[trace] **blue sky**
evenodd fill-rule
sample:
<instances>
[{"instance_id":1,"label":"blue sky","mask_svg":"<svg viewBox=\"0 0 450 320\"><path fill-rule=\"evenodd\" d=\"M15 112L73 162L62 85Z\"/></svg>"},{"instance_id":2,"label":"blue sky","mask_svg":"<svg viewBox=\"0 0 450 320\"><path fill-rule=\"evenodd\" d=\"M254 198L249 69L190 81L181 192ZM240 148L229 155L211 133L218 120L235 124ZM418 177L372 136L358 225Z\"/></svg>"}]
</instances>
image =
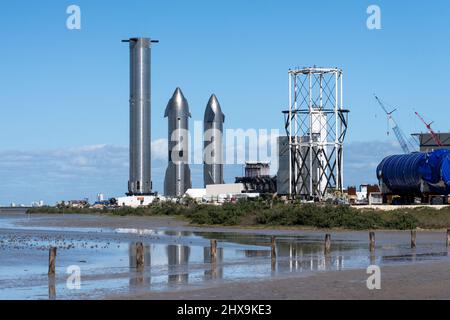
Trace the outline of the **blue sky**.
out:
<instances>
[{"instance_id":1,"label":"blue sky","mask_svg":"<svg viewBox=\"0 0 450 320\"><path fill-rule=\"evenodd\" d=\"M317 65L343 68L345 74L344 81L345 104L351 110L346 177L348 184L375 182L373 168L357 169L363 159L375 165L385 155L399 150L390 137L386 137L386 120L373 98L373 92L398 107L397 120L406 133L425 130L412 111L417 110L433 121L436 131L449 131L449 124L445 112L450 104L449 86L450 62L450 4L446 1L200 1L126 1L18 1L3 3L0 9L0 35L3 42L0 57L0 204L38 200L53 202L62 198L79 198L101 192L114 196L125 193L127 179L128 113L128 48L119 40L135 36L147 36L160 40L152 52L152 125L153 140L160 146L167 134L167 125L162 116L168 100L176 87L180 86L190 104L193 120L200 120L211 92L216 94L227 117L226 128L282 128L283 118L280 111L287 107L287 70L292 67ZM66 8L72 4L80 5L82 13L82 29L69 31L66 27ZM368 30L366 26L366 8L373 3L379 5L382 13L382 30ZM158 154L154 159L156 168L164 168L164 158ZM236 169L228 168L228 180L232 181ZM155 186L162 186L161 178L155 178ZM159 176L160 170L154 169L154 178ZM86 165L91 171L83 176ZM194 185L202 179L194 178Z\"/></svg>"}]
</instances>

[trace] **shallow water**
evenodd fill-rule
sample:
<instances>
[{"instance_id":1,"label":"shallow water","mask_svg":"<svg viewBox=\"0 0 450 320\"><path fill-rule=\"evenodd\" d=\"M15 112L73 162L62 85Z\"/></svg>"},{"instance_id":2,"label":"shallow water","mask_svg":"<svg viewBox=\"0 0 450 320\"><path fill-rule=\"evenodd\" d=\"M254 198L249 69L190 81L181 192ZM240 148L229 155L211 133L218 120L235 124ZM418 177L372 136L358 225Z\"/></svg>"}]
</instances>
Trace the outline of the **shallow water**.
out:
<instances>
[{"instance_id":1,"label":"shallow water","mask_svg":"<svg viewBox=\"0 0 450 320\"><path fill-rule=\"evenodd\" d=\"M153 291L161 291L203 287L214 283L264 279L302 274L306 276L318 272L366 268L373 263L381 266L405 263L418 263L422 261L449 259L447 248L438 234L420 238L421 242L416 250L410 250L407 233L388 234L377 242L376 253L371 256L368 251L368 245L365 233L340 233L332 235L332 253L328 256L323 255L324 232L299 232L298 236L287 235L277 236L277 259L273 262L271 258L270 236L254 234L197 232L159 228L154 229L118 228L76 228L19 226L25 219L40 219L20 215L0 216L0 299L94 299L114 295L122 295ZM76 265L81 273L81 289L69 289L67 268ZM47 275L49 246L57 247L56 277L53 282ZM136 269L135 256L135 242L143 242L145 250L145 268L141 273ZM216 263L211 263L210 239L218 239L218 254ZM58 217L54 219L73 219L73 216Z\"/></svg>"}]
</instances>

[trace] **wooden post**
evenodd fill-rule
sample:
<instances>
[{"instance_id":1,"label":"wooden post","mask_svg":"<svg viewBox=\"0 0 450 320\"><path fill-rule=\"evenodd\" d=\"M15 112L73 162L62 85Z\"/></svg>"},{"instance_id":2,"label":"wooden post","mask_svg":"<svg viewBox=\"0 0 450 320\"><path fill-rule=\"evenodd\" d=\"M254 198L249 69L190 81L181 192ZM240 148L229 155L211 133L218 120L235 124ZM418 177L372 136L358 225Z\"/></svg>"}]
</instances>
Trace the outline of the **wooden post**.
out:
<instances>
[{"instance_id":1,"label":"wooden post","mask_svg":"<svg viewBox=\"0 0 450 320\"><path fill-rule=\"evenodd\" d=\"M55 275L55 266L56 260L57 248L55 247L51 247L49 250L49 260L48 275Z\"/></svg>"},{"instance_id":2,"label":"wooden post","mask_svg":"<svg viewBox=\"0 0 450 320\"><path fill-rule=\"evenodd\" d=\"M271 239L271 256L272 260L275 260L277 256L276 245L276 238L274 235Z\"/></svg>"},{"instance_id":3,"label":"wooden post","mask_svg":"<svg viewBox=\"0 0 450 320\"><path fill-rule=\"evenodd\" d=\"M370 232L369 234L370 246L369 245L370 252L375 252L375 234L374 232Z\"/></svg>"},{"instance_id":4,"label":"wooden post","mask_svg":"<svg viewBox=\"0 0 450 320\"><path fill-rule=\"evenodd\" d=\"M140 243L136 243L136 266L138 270L142 270L144 267L144 247L142 242L138 242Z\"/></svg>"},{"instance_id":5,"label":"wooden post","mask_svg":"<svg viewBox=\"0 0 450 320\"><path fill-rule=\"evenodd\" d=\"M447 229L447 242L446 243L447 247L450 247L450 229Z\"/></svg>"},{"instance_id":6,"label":"wooden post","mask_svg":"<svg viewBox=\"0 0 450 320\"><path fill-rule=\"evenodd\" d=\"M416 248L416 232L415 230L411 230L411 248L414 249Z\"/></svg>"},{"instance_id":7,"label":"wooden post","mask_svg":"<svg viewBox=\"0 0 450 320\"><path fill-rule=\"evenodd\" d=\"M326 234L325 241L325 247L324 251L325 255L329 255L331 252L331 236L330 234Z\"/></svg>"},{"instance_id":8,"label":"wooden post","mask_svg":"<svg viewBox=\"0 0 450 320\"><path fill-rule=\"evenodd\" d=\"M216 262L217 254L217 240L211 240L211 245L210 252L211 258L211 262L215 263Z\"/></svg>"}]
</instances>

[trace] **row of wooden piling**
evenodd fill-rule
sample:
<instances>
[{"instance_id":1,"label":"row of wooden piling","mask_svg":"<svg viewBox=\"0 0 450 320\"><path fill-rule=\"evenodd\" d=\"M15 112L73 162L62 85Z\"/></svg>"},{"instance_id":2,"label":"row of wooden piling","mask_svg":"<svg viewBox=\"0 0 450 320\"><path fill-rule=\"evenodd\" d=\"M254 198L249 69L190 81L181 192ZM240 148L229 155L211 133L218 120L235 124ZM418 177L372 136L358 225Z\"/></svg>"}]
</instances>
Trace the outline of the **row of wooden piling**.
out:
<instances>
[{"instance_id":1,"label":"row of wooden piling","mask_svg":"<svg viewBox=\"0 0 450 320\"><path fill-rule=\"evenodd\" d=\"M327 234L325 237L324 253L326 254L330 254L331 252L331 235ZM374 253L375 249L375 232L371 231L370 233L369 231L369 251ZM416 230L411 230L411 240L410 244L412 249L415 249L417 245L416 238L417 238L417 234ZM448 229L447 233L446 245L448 249L450 246L450 229Z\"/></svg>"},{"instance_id":2,"label":"row of wooden piling","mask_svg":"<svg viewBox=\"0 0 450 320\"><path fill-rule=\"evenodd\" d=\"M328 256L331 252L331 234L326 234L325 238L324 247L324 254ZM373 253L374 251L375 253L375 243L376 245L375 236L375 232L371 231L370 233L369 231L369 251ZM272 237L271 242L271 255L272 259L276 259L276 237ZM417 233L416 230L411 230L411 249L415 249L417 245L416 240ZM447 248L450 248L450 229L447 230L447 235L446 244Z\"/></svg>"},{"instance_id":3,"label":"row of wooden piling","mask_svg":"<svg viewBox=\"0 0 450 320\"><path fill-rule=\"evenodd\" d=\"M142 271L145 265L144 252L144 246L142 242L138 242L136 245L136 267L138 271ZM56 262L57 248L52 246L49 250L48 275L55 275L56 266ZM214 263L217 261L217 240L211 240L210 252L211 258L211 262Z\"/></svg>"},{"instance_id":4,"label":"row of wooden piling","mask_svg":"<svg viewBox=\"0 0 450 320\"><path fill-rule=\"evenodd\" d=\"M145 263L144 258L144 246L142 242L138 242L136 245L136 269L142 271L144 268ZM57 248L52 246L49 250L49 262L48 275L55 275L55 268L56 262ZM211 263L216 263L217 259L217 240L210 240L210 249ZM328 256L331 252L331 234L326 234L325 238L324 247L324 254ZM271 257L272 261L275 261L277 256L276 243L276 238L274 235L271 239ZM375 232L371 231L369 234L369 251L374 253L375 249ZM411 248L414 249L416 248L416 238L417 234L415 230L411 230ZM450 249L450 229L448 229L447 232L446 246Z\"/></svg>"}]
</instances>

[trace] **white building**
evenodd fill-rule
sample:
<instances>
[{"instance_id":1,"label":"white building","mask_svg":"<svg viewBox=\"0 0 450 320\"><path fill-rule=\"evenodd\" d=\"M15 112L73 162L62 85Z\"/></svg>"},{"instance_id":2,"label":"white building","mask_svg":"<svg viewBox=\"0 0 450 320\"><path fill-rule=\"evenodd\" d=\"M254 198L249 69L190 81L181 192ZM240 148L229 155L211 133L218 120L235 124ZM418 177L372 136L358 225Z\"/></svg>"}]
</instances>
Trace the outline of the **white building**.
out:
<instances>
[{"instance_id":1,"label":"white building","mask_svg":"<svg viewBox=\"0 0 450 320\"><path fill-rule=\"evenodd\" d=\"M187 190L184 196L187 197L189 197L193 199L198 202L202 202L203 197L207 196L206 195L206 189L201 188L195 189L197 188L192 188Z\"/></svg>"},{"instance_id":2,"label":"white building","mask_svg":"<svg viewBox=\"0 0 450 320\"><path fill-rule=\"evenodd\" d=\"M227 184L207 185L206 188L206 197L217 197L225 195L234 195L243 193L245 189L244 184L240 183L236 184Z\"/></svg>"},{"instance_id":3,"label":"white building","mask_svg":"<svg viewBox=\"0 0 450 320\"><path fill-rule=\"evenodd\" d=\"M118 206L125 207L131 207L136 208L142 206L147 206L152 204L157 198L156 196L128 196L126 197L121 197L117 198L117 202Z\"/></svg>"}]
</instances>

